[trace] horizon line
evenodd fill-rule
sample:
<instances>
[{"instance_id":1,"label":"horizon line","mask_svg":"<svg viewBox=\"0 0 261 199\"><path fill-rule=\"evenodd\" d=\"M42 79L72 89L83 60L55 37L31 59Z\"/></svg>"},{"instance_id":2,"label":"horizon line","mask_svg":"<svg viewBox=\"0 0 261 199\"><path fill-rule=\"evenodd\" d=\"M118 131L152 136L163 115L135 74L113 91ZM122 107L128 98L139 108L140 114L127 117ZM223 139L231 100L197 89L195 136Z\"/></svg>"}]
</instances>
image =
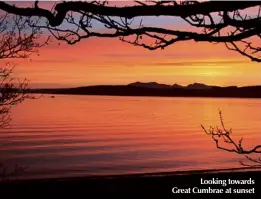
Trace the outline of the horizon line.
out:
<instances>
[{"instance_id":1,"label":"horizon line","mask_svg":"<svg viewBox=\"0 0 261 199\"><path fill-rule=\"evenodd\" d=\"M161 83L154 81L137 81L133 82L124 84L98 84L80 85L73 85L69 86L69 85L62 86L62 85L55 87L30 87L30 83L28 86L28 89L58 89L75 88L82 87L99 86L126 86L130 84L137 83L154 83L161 84L165 85L172 86L176 84L183 87L186 87L193 84L203 84L207 86L227 87L246 87L257 86L261 86L261 84L252 84L239 86L237 85L226 85L226 86L211 84L207 84L200 82L196 82L185 85L180 84L176 83L173 84Z\"/></svg>"}]
</instances>

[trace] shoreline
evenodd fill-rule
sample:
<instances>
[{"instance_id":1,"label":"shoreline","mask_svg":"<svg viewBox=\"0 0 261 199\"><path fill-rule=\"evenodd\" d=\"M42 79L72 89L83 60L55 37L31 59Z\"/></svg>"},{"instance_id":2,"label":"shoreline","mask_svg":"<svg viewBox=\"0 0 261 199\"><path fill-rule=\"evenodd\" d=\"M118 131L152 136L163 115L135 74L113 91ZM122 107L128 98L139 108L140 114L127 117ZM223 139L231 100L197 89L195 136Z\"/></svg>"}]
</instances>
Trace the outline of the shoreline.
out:
<instances>
[{"instance_id":1,"label":"shoreline","mask_svg":"<svg viewBox=\"0 0 261 199\"><path fill-rule=\"evenodd\" d=\"M36 181L46 181L59 180L63 180L86 179L114 179L129 178L160 177L182 176L194 175L209 174L219 174L234 173L255 172L261 172L261 168L253 167L237 167L233 168L215 169L190 170L180 171L153 172L149 172L149 173L145 172L141 173L119 174L115 174L91 175L74 176L70 177L60 177L34 178L26 177L18 179L11 180L9 181L15 182ZM42 175L44 174L39 174Z\"/></svg>"},{"instance_id":2,"label":"shoreline","mask_svg":"<svg viewBox=\"0 0 261 199\"><path fill-rule=\"evenodd\" d=\"M237 198L241 195L250 198L259 198L261 195L260 184L261 186L261 170L252 169L248 171L240 168L231 172L231 169L219 170L201 170L197 172L178 172L169 172L140 174L120 175L97 177L76 177L64 178L44 179L20 181L11 181L0 184L0 193L4 194L7 196L19 196L17 197L26 196L36 196L35 194L49 198L59 194L59 198L68 196L69 194L73 198L79 198L91 196L120 196L125 198L127 196L139 196L143 195L147 198L153 198L156 196L169 196L166 198L191 198L198 197L202 198L217 197L234 196L231 198ZM206 183L202 184L202 181L207 181L222 180L228 182L229 180L242 181L252 181L252 184L231 184L226 187L240 190L254 190L253 194L248 194L244 193L240 194L236 193L226 194L216 194L206 193L202 194L194 193L182 193L174 194L172 191L174 187L181 189L192 189L196 187L197 190L203 190L226 189L219 183Z\"/></svg>"},{"instance_id":3,"label":"shoreline","mask_svg":"<svg viewBox=\"0 0 261 199\"><path fill-rule=\"evenodd\" d=\"M228 98L261 98L261 86L241 87L215 87L206 89L202 89L198 88L197 89L177 88L153 88L140 86L128 85L116 85L106 86L102 85L100 86L92 86L71 88L37 89L30 89L26 92L30 93L49 94L55 95L54 94L79 95L88 95L121 96L132 96L155 97L197 97Z\"/></svg>"},{"instance_id":4,"label":"shoreline","mask_svg":"<svg viewBox=\"0 0 261 199\"><path fill-rule=\"evenodd\" d=\"M174 96L168 95L170 96L154 95L127 95L101 94L84 94L66 93L54 93L36 92L27 92L31 94L47 95L56 96L56 95L59 96L95 96L118 97L146 97L150 98L151 97L168 98L206 98L223 99L261 99L261 95L260 97L239 96L241 97L233 96L196 96L188 96L182 95L178 96Z\"/></svg>"}]
</instances>

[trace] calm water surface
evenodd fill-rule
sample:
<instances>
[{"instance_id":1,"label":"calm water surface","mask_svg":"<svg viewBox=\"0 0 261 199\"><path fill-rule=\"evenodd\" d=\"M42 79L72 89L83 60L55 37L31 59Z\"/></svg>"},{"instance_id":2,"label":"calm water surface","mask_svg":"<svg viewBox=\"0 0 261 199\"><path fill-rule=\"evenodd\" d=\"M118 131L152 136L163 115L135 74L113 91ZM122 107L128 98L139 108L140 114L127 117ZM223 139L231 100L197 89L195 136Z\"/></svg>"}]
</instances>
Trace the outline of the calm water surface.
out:
<instances>
[{"instance_id":1,"label":"calm water surface","mask_svg":"<svg viewBox=\"0 0 261 199\"><path fill-rule=\"evenodd\" d=\"M93 175L122 174L152 172L159 172L204 169L216 169L236 167L240 167L238 161L245 159L241 156L216 149L214 142L202 130L200 125L220 125L218 109L222 109L226 127L233 129L233 135L236 140L243 136L245 146L248 147L261 142L261 115L260 111L261 105L261 100L257 99L193 98L132 97L94 96L73 96L57 95L54 99L47 95L37 100L29 100L13 108L12 113L13 122L9 129L1 130L0 137L0 161L9 166L16 165L30 166L23 175L30 178Z\"/></svg>"}]
</instances>

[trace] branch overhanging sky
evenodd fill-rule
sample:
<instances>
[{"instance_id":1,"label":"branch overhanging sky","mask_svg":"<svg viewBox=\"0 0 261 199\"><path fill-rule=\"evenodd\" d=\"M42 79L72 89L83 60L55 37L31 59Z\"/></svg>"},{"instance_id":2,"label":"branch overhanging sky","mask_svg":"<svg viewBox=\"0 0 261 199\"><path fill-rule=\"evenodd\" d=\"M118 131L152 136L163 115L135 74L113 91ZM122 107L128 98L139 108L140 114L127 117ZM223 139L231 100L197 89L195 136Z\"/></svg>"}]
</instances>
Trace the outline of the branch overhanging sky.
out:
<instances>
[{"instance_id":1,"label":"branch overhanging sky","mask_svg":"<svg viewBox=\"0 0 261 199\"><path fill-rule=\"evenodd\" d=\"M40 56L33 55L31 60L15 60L17 66L14 73L20 78L26 78L30 80L31 87L65 87L106 84L127 84L131 82L138 81L148 82L149 81L156 81L160 83L172 84L177 83L182 85L186 85L195 82L225 86L226 85L236 85L240 86L261 84L261 64L249 61L249 59L241 56L236 52L230 51L222 44L196 43L191 41L187 42L181 42L168 47L163 50L149 51L140 47L136 47L113 38L89 38L71 46L64 43L53 40L50 45L40 49ZM187 30L190 27L178 18L169 17L150 17L142 20L147 25L165 27L173 27ZM53 6L54 2L40 2L38 6L49 8ZM33 6L32 2L15 3L17 5L26 6ZM95 27L102 30L101 24L96 23ZM135 20L138 24L140 19Z\"/></svg>"}]
</instances>

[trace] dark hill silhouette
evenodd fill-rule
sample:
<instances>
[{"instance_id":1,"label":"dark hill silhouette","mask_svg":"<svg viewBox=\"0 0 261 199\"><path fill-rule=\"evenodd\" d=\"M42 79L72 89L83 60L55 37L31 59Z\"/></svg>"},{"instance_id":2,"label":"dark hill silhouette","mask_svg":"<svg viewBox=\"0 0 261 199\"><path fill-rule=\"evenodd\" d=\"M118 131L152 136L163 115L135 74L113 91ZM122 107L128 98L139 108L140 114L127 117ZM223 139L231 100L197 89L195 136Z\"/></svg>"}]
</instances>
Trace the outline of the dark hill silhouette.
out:
<instances>
[{"instance_id":1,"label":"dark hill silhouette","mask_svg":"<svg viewBox=\"0 0 261 199\"><path fill-rule=\"evenodd\" d=\"M172 87L175 88L183 88L185 87L175 83Z\"/></svg>"},{"instance_id":2,"label":"dark hill silhouette","mask_svg":"<svg viewBox=\"0 0 261 199\"><path fill-rule=\"evenodd\" d=\"M226 87L214 86L210 86L198 83L191 84L185 87L175 84L172 86L164 84L159 84L155 82L143 83L139 82L135 82L127 85L103 85L80 87L75 88L41 89L31 89L27 92L35 93L58 94L64 94L87 95L100 95L123 96L151 96L174 97L224 97L247 98L261 98L261 86L248 86L244 87L230 86Z\"/></svg>"},{"instance_id":3,"label":"dark hill silhouette","mask_svg":"<svg viewBox=\"0 0 261 199\"><path fill-rule=\"evenodd\" d=\"M170 85L164 84L160 84L156 82L150 82L146 83L140 82L137 82L128 84L130 86L135 86L139 87L152 88L167 89L169 89L173 87Z\"/></svg>"},{"instance_id":4,"label":"dark hill silhouette","mask_svg":"<svg viewBox=\"0 0 261 199\"><path fill-rule=\"evenodd\" d=\"M192 83L194 84L190 84L185 88L192 89L212 89L212 86L208 86L204 84L200 83Z\"/></svg>"},{"instance_id":5,"label":"dark hill silhouette","mask_svg":"<svg viewBox=\"0 0 261 199\"><path fill-rule=\"evenodd\" d=\"M196 89L200 90L216 88L223 88L219 86L211 86L201 83L196 83L190 84L186 86L183 86L175 83L174 85L160 84L156 82L144 82L146 83L140 82L137 82L128 84L130 86L140 87L151 88L155 88L168 89L172 88L187 89ZM229 88L237 88L237 86L229 86Z\"/></svg>"}]
</instances>

